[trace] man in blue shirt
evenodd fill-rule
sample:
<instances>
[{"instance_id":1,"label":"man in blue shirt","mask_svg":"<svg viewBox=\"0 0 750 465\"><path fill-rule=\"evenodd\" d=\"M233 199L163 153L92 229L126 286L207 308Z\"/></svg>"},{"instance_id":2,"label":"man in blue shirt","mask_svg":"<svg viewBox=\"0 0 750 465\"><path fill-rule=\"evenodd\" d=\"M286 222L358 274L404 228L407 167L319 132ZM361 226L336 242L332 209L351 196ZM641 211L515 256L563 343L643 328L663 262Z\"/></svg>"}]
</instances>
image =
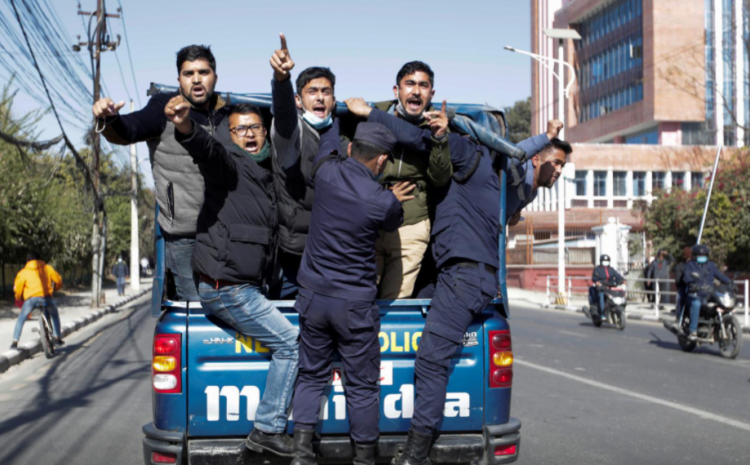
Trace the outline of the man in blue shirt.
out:
<instances>
[{"instance_id":1,"label":"man in blue shirt","mask_svg":"<svg viewBox=\"0 0 750 465\"><path fill-rule=\"evenodd\" d=\"M687 304L690 310L689 333L688 338L694 341L697 337L698 322L703 301L707 298L713 288L715 279L727 285L732 284L731 280L723 274L709 258L709 248L701 244L696 244L692 250L692 259L685 268L683 279L683 283L687 286L688 292Z\"/></svg>"},{"instance_id":2,"label":"man in blue shirt","mask_svg":"<svg viewBox=\"0 0 750 465\"><path fill-rule=\"evenodd\" d=\"M320 401L331 375L331 367L334 347L341 354L350 423L350 433L355 445L355 465L374 464L377 441L379 436L379 389L377 384L380 372L379 309L375 303L376 287L375 243L379 230L396 231L403 221L402 202L411 199L414 186L406 182L397 183L390 191L376 180L397 142L393 134L381 124L359 123L353 142L348 148L349 158L340 158L339 122L335 119L330 129L320 132L319 154L314 158L310 182L314 185L315 195L309 232L298 276L300 288L295 307L300 315L300 353L299 376L294 392L293 413L295 424L293 465L310 465L316 463L312 442L320 410Z\"/></svg>"},{"instance_id":3,"label":"man in blue shirt","mask_svg":"<svg viewBox=\"0 0 750 465\"><path fill-rule=\"evenodd\" d=\"M557 180L562 176L562 171L567 161L567 157L573 151L569 143L556 139L563 126L562 122L552 119L548 124L547 132L518 143L519 147L525 150L529 156L526 162L522 163L515 159L506 159L504 168L508 184L507 189L506 206L507 222L508 226L515 226L520 220L522 210L537 197L538 187L552 188ZM531 156L528 144L538 144L543 143L547 146L541 151Z\"/></svg>"},{"instance_id":4,"label":"man in blue shirt","mask_svg":"<svg viewBox=\"0 0 750 465\"><path fill-rule=\"evenodd\" d=\"M394 464L427 465L433 435L443 417L450 364L466 330L474 319L497 294L498 243L500 183L497 174L502 159L493 158L486 147L456 133L448 134L447 104L444 100L441 112L425 112L431 130L421 129L377 109L372 109L361 99L350 99L345 102L353 114L368 117L368 121L384 124L395 134L399 144L414 150L443 151L448 144L453 171L452 179L436 193L435 225L432 229L432 251L438 272L436 291L426 321L415 364L416 392L415 407L408 438L402 454L395 460ZM550 142L544 134L524 141L526 153L533 157Z\"/></svg>"}]
</instances>

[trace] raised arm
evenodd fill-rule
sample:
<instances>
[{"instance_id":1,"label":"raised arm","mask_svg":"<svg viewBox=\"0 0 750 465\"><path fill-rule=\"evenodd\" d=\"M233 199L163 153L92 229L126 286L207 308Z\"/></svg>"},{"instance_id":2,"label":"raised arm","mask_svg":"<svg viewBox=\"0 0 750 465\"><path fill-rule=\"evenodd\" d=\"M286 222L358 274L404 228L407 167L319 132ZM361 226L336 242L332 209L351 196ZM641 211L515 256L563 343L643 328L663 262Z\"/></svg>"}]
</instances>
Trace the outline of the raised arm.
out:
<instances>
[{"instance_id":1,"label":"raised arm","mask_svg":"<svg viewBox=\"0 0 750 465\"><path fill-rule=\"evenodd\" d=\"M298 121L297 110L290 73L294 66L294 62L291 58L284 34L280 34L281 48L275 51L269 61L274 71L274 77L271 83L272 91L272 108L274 117L271 130L271 137L278 161L284 169L289 169L297 163L300 157L300 130Z\"/></svg>"},{"instance_id":2,"label":"raised arm","mask_svg":"<svg viewBox=\"0 0 750 465\"><path fill-rule=\"evenodd\" d=\"M110 98L103 98L94 104L92 111L97 120L98 128L104 127L101 134L108 142L118 145L127 145L138 142L146 141L160 136L164 130L167 121L164 114L164 109L169 96L163 94L159 94L152 97L143 109L126 115L118 114L125 102L114 103Z\"/></svg>"}]
</instances>

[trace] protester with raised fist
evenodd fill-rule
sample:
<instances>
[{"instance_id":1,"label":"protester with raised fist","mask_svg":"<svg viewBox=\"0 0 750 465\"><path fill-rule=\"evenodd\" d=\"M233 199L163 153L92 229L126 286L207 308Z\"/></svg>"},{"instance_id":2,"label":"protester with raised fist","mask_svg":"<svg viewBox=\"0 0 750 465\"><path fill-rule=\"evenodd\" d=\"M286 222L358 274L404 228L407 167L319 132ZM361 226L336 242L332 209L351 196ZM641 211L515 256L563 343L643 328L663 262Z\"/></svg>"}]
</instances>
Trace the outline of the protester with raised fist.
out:
<instances>
[{"instance_id":1,"label":"protester with raised fist","mask_svg":"<svg viewBox=\"0 0 750 465\"><path fill-rule=\"evenodd\" d=\"M189 117L199 125L213 133L227 130L226 113L223 100L213 92L217 80L215 59L209 47L192 45L180 50L177 54L177 64L179 92L159 93L152 97L143 109L127 115L118 114L125 102L116 103L110 98L103 98L95 103L92 110L96 121L97 128L111 144L128 145L139 142L147 142L152 165L156 199L159 209L158 222L165 240L166 266L173 276L178 300L198 300L195 278L190 263L194 246L198 215L204 200L204 180L199 168L187 152L175 139L175 127L165 114L165 106L174 96L181 95L189 105Z\"/></svg>"}]
</instances>

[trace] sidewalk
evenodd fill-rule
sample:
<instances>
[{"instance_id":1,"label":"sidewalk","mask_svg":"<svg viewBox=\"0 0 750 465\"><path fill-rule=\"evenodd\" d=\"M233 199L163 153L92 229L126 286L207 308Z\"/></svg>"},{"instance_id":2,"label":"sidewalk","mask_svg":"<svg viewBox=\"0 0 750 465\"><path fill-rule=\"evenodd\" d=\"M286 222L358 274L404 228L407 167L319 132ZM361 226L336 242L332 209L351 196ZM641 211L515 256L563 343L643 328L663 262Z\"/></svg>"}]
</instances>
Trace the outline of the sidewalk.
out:
<instances>
[{"instance_id":1,"label":"sidewalk","mask_svg":"<svg viewBox=\"0 0 750 465\"><path fill-rule=\"evenodd\" d=\"M558 310L581 313L583 314L583 307L588 305L588 300L582 296L573 296L570 300L567 305L557 305L549 302L548 298L546 293L526 290L517 288L508 288L508 298L510 302L511 313L513 309L513 302L522 302L548 309ZM634 302L629 302L626 308L626 315L627 319L638 320L643 320L657 322L674 322L676 316L672 312L674 305L666 304L663 310L660 309L658 319L655 311L650 303ZM735 308L735 314L743 328L743 333L750 333L750 326L744 326L744 308Z\"/></svg>"},{"instance_id":2,"label":"sidewalk","mask_svg":"<svg viewBox=\"0 0 750 465\"><path fill-rule=\"evenodd\" d=\"M128 279L126 285L124 297L118 297L115 285L110 287L106 281L104 291L106 301L97 309L91 308L91 290L83 290L67 291L64 287L61 293L54 296L58 309L60 317L61 328L100 309L103 309L135 294L130 287L130 280ZM20 310L2 301L0 305L0 353L4 352L10 348L14 329ZM37 320L35 314L31 320L27 320L24 326L20 340L19 345L38 340L39 336L38 332L34 331L37 327ZM151 287L152 277L142 277L140 281L140 292Z\"/></svg>"}]
</instances>

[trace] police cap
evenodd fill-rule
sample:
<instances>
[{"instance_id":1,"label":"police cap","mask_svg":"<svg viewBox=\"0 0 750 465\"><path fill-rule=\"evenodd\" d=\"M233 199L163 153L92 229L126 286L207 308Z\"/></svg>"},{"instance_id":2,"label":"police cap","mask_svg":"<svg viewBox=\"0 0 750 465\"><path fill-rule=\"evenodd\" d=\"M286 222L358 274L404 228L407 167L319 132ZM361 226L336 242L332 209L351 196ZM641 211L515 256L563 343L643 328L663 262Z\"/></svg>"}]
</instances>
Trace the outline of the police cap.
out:
<instances>
[{"instance_id":1,"label":"police cap","mask_svg":"<svg viewBox=\"0 0 750 465\"><path fill-rule=\"evenodd\" d=\"M384 152L391 153L397 143L396 137L393 134L387 127L380 123L368 122L363 122L358 124L354 138L355 140L369 143L384 150Z\"/></svg>"}]
</instances>

